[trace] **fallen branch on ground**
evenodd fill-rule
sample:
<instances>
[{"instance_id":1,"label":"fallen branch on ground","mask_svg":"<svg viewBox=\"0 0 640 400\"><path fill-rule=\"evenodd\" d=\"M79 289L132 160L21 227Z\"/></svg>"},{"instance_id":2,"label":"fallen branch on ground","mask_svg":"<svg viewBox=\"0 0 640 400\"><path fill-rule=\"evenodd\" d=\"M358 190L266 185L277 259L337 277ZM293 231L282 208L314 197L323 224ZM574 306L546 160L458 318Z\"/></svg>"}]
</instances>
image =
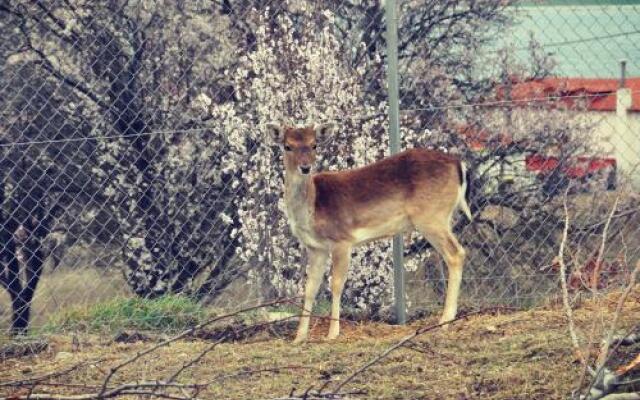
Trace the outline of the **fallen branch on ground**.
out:
<instances>
[{"instance_id":1,"label":"fallen branch on ground","mask_svg":"<svg viewBox=\"0 0 640 400\"><path fill-rule=\"evenodd\" d=\"M14 387L17 391L5 397L0 397L0 400L85 400L110 399L123 396L134 396L151 397L178 400L197 399L199 392L217 381L235 376L244 376L267 372L274 372L283 369L305 368L293 366L274 367L254 370L242 371L238 373L216 378L208 382L200 383L181 384L174 381L182 372L196 364L208 353L221 343L229 339L232 334L262 326L281 322L286 319L256 324L245 327L237 332L228 332L184 364L166 380L148 380L137 382L130 382L113 386L109 384L115 375L125 367L130 365L161 348L191 335L216 322L236 316L246 312L281 304L290 304L293 299L282 299L242 309L237 311L212 318L208 320L147 348L111 367L101 384L92 386L88 385L71 385L64 383L48 382L55 378L67 377L73 372L85 365L91 364L91 362L85 362L74 365L64 370L51 373L39 377L0 383L0 387ZM92 390L88 393L72 394L46 393L34 393L35 388L40 385L47 386L72 387L76 389Z\"/></svg>"},{"instance_id":2,"label":"fallen branch on ground","mask_svg":"<svg viewBox=\"0 0 640 400\"><path fill-rule=\"evenodd\" d=\"M282 299L264 303L259 305L246 308L210 319L193 327L188 329L177 335L163 341L141 352L140 352L121 363L111 368L109 373L103 383L102 389L96 398L101 398L107 390L109 384L114 375L120 370L126 366L131 364L143 357L157 350L192 334L216 322L226 319L251 311L268 307L279 304L290 303L292 299Z\"/></svg>"},{"instance_id":3,"label":"fallen branch on ground","mask_svg":"<svg viewBox=\"0 0 640 400\"><path fill-rule=\"evenodd\" d=\"M228 338L223 336L223 337L216 341L212 343L194 357L184 364L169 377L166 381L168 382L172 382L188 368L200 362L202 358L220 344L225 342ZM239 330L233 333L236 334L241 333L246 330L252 330L258 327L271 325L291 319L292 317L287 317L282 319L270 321L259 324L255 324Z\"/></svg>"},{"instance_id":4,"label":"fallen branch on ground","mask_svg":"<svg viewBox=\"0 0 640 400\"><path fill-rule=\"evenodd\" d=\"M14 358L37 354L44 351L48 348L48 341L40 339L39 340L21 341L12 342L4 345L0 346L0 360L4 361L5 360L10 358Z\"/></svg>"},{"instance_id":5,"label":"fallen branch on ground","mask_svg":"<svg viewBox=\"0 0 640 400\"><path fill-rule=\"evenodd\" d=\"M0 382L0 387L18 387L23 386L38 385L55 378L62 376L67 375L76 370L84 366L89 365L94 365L99 363L104 362L104 359L97 359L99 360L81 362L61 371L57 371L47 374L35 377L24 379L5 382Z\"/></svg>"},{"instance_id":6,"label":"fallen branch on ground","mask_svg":"<svg viewBox=\"0 0 640 400\"><path fill-rule=\"evenodd\" d=\"M478 311L462 315L461 315L450 321L445 322L421 327L419 328L413 333L407 336L388 348L379 355L365 364L346 378L346 379L337 385L331 394L336 395L345 386L349 383L356 377L391 354L394 351L402 347L403 347L417 337L423 334L441 327L466 319L471 316L481 314L483 311ZM319 393L332 381L327 381L320 389Z\"/></svg>"},{"instance_id":7,"label":"fallen branch on ground","mask_svg":"<svg viewBox=\"0 0 640 400\"><path fill-rule=\"evenodd\" d=\"M366 391L357 390L344 392L330 393L319 393L312 390L308 390L300 395L296 395L293 391L289 396L285 397L274 398L270 400L340 400L345 399L345 396L361 396L366 395Z\"/></svg>"},{"instance_id":8,"label":"fallen branch on ground","mask_svg":"<svg viewBox=\"0 0 640 400\"><path fill-rule=\"evenodd\" d=\"M640 354L638 354L630 363L621 367L619 367L616 371L617 376L621 376L640 366Z\"/></svg>"},{"instance_id":9,"label":"fallen branch on ground","mask_svg":"<svg viewBox=\"0 0 640 400\"><path fill-rule=\"evenodd\" d=\"M620 335L612 337L611 344L613 345L626 346L630 346L640 342L640 333L631 333L631 334L624 336L620 336Z\"/></svg>"},{"instance_id":10,"label":"fallen branch on ground","mask_svg":"<svg viewBox=\"0 0 640 400\"><path fill-rule=\"evenodd\" d=\"M613 333L615 329L620 315L627 298L635 286L637 276L640 271L640 260L638 260L635 268L631 273L629 282L619 299L613 318L609 332L603 343L598 359L598 363L595 376L588 388L586 399L591 400L597 400L612 394L621 384L622 374L617 373L617 371L612 371L606 366L611 356L619 347L621 342L618 343L613 350L609 350L614 338ZM634 368L640 363L640 358L636 364L632 363L628 365L629 369L625 373ZM638 327L633 327L634 332Z\"/></svg>"},{"instance_id":11,"label":"fallen branch on ground","mask_svg":"<svg viewBox=\"0 0 640 400\"><path fill-rule=\"evenodd\" d=\"M155 391L159 389L189 389L193 390L200 389L203 385L195 384L179 384L156 381L144 381L135 383L128 383L120 385L99 393L92 393L73 395L66 395L43 393L33 393L25 395L12 395L2 400L25 400L29 399L38 400L81 400L108 399L120 396L135 394L140 395L171 399L194 399L196 396L180 396L167 393L160 393Z\"/></svg>"}]
</instances>

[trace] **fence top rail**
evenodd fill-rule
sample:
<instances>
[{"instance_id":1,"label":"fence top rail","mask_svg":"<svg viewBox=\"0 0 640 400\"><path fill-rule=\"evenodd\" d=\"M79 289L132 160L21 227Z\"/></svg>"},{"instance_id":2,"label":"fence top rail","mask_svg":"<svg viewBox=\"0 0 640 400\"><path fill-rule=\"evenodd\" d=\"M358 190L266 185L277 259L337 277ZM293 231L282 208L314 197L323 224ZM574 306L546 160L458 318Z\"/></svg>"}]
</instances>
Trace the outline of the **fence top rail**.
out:
<instances>
[{"instance_id":1,"label":"fence top rail","mask_svg":"<svg viewBox=\"0 0 640 400\"><path fill-rule=\"evenodd\" d=\"M48 144L56 144L74 142L80 142L94 140L111 140L150 136L157 136L165 134L184 133L192 133L206 131L214 128L207 126L202 127L181 129L155 130L133 134L121 135L89 136L57 139L22 141L7 143L2 143L0 138L0 148L10 148L15 147ZM419 107L413 108L401 108L400 113L420 111L430 111L461 108L488 107L502 106L514 104L552 102L556 100L569 99L574 99L597 98L606 95L602 93L591 93L589 94L580 94L576 95L533 97L524 99L506 100L499 100L471 103L465 103L451 104L440 106ZM383 113L377 113L360 116L350 115L344 118L338 119L334 119L335 122L350 120L369 120L386 114ZM632 90L631 94L639 94L640 90Z\"/></svg>"}]
</instances>

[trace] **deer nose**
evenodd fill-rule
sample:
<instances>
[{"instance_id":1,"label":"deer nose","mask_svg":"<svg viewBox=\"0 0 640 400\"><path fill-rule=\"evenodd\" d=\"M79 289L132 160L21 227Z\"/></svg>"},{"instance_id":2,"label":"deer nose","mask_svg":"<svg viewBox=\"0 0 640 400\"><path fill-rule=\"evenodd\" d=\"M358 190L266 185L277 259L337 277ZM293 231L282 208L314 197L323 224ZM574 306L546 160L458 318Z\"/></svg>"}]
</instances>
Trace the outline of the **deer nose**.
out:
<instances>
[{"instance_id":1,"label":"deer nose","mask_svg":"<svg viewBox=\"0 0 640 400\"><path fill-rule=\"evenodd\" d=\"M310 172L311 168L311 167L307 165L302 165L304 166L300 166L300 172L304 175L308 174Z\"/></svg>"}]
</instances>

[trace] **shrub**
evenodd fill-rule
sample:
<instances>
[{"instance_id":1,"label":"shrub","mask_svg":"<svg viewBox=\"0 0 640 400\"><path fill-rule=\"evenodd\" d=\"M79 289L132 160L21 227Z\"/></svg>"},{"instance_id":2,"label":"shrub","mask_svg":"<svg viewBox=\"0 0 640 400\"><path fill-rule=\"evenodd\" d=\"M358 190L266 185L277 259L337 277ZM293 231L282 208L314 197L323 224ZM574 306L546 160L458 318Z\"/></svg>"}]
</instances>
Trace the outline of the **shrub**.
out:
<instances>
[{"instance_id":1,"label":"shrub","mask_svg":"<svg viewBox=\"0 0 640 400\"><path fill-rule=\"evenodd\" d=\"M66 310L52 316L44 329L51 332L77 330L96 332L115 331L125 329L175 331L182 330L196 325L205 318L206 312L196 301L184 296L167 295L153 299L138 298L117 298L110 301L93 305L89 307Z\"/></svg>"}]
</instances>

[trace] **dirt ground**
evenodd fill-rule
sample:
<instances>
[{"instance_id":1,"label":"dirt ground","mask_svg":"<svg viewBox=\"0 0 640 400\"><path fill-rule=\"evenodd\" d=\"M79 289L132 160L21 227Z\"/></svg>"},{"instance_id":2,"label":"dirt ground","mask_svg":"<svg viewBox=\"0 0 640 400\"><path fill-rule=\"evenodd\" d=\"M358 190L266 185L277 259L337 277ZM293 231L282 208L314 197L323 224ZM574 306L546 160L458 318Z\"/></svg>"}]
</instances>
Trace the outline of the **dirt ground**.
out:
<instances>
[{"instance_id":1,"label":"dirt ground","mask_svg":"<svg viewBox=\"0 0 640 400\"><path fill-rule=\"evenodd\" d=\"M386 399L566 399L576 385L582 370L570 346L565 316L556 304L545 308L515 312L495 312L471 317L453 324L447 331L439 329L420 336L412 342L412 348L403 347L355 378L344 390L364 393L348 398ZM311 342L297 346L291 344L288 330L263 330L243 341L219 344L198 363L184 372L178 380L183 383L213 382L198 395L206 399L261 399L286 398L293 390L298 396L310 387L317 388L328 382L327 388L334 387L357 369L418 328L435 322L435 317L412 322L409 326L396 326L374 323L343 323L343 333L337 341L327 342L321 340L328 328L325 320L315 320ZM0 381L21 380L61 370L83 361L91 361L58 382L66 382L65 387L40 386L36 392L80 393L72 384L99 385L111 366L155 344L158 338L130 343L117 343L111 338L84 335L75 340L67 336L51 336L48 350L37 355L6 360L0 364ZM114 378L113 384L142 380L165 379L214 341L202 337L182 340L160 349L120 371ZM584 301L574 315L582 340L591 335L596 339L593 347L597 348L604 327L608 325L618 297L612 295L596 300ZM640 286L626 302L618 331L625 332L640 321ZM614 355L610 365L615 367L627 362L638 353L638 348ZM10 397L16 391L0 385L0 394ZM259 373L249 372L258 369L271 370Z\"/></svg>"}]
</instances>

